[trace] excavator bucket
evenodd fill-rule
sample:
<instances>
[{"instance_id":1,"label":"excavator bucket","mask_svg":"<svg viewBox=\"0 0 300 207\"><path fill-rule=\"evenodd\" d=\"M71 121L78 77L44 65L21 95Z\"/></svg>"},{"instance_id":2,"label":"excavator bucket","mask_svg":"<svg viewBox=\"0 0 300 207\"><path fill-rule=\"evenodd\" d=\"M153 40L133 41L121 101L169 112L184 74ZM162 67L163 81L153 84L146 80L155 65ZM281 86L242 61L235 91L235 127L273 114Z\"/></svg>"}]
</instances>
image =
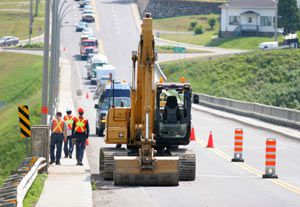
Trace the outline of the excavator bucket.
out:
<instances>
[{"instance_id":1,"label":"excavator bucket","mask_svg":"<svg viewBox=\"0 0 300 207\"><path fill-rule=\"evenodd\" d=\"M114 180L114 185L126 185L133 186L137 185L148 186L177 186L179 181L179 157L158 157L160 156L155 157L155 161L153 169L142 169L140 163L139 157L131 156L114 156L115 163Z\"/></svg>"}]
</instances>

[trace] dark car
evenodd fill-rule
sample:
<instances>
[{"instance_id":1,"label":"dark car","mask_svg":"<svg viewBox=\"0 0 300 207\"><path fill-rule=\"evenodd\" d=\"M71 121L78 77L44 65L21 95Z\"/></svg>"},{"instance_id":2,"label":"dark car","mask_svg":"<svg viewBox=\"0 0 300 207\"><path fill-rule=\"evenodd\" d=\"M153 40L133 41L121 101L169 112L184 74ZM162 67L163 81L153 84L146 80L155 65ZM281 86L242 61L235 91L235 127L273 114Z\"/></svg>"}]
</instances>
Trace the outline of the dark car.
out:
<instances>
[{"instance_id":1,"label":"dark car","mask_svg":"<svg viewBox=\"0 0 300 207\"><path fill-rule=\"evenodd\" d=\"M76 26L76 32L81 32L86 28L88 27L87 23L80 21Z\"/></svg>"},{"instance_id":2,"label":"dark car","mask_svg":"<svg viewBox=\"0 0 300 207\"><path fill-rule=\"evenodd\" d=\"M3 47L14 45L17 45L19 42L19 38L11 36L5 36L1 38L0 39L0 46Z\"/></svg>"}]
</instances>

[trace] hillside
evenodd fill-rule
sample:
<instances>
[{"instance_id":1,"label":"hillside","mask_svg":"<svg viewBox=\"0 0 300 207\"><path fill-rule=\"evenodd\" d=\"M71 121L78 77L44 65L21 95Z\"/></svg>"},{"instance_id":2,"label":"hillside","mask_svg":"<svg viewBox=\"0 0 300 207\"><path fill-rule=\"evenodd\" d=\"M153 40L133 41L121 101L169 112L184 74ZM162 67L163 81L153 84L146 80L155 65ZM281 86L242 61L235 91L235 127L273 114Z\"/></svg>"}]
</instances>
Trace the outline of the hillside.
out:
<instances>
[{"instance_id":1,"label":"hillside","mask_svg":"<svg viewBox=\"0 0 300 207\"><path fill-rule=\"evenodd\" d=\"M42 68L42 57L40 56L1 52L0 59L0 116L2 120L0 123L0 186L6 176L10 174L11 171L16 169L26 155L25 150L25 141L20 137L20 133L18 115L18 105L21 104L28 105L30 110L31 125L39 123L41 100L41 90Z\"/></svg>"},{"instance_id":2,"label":"hillside","mask_svg":"<svg viewBox=\"0 0 300 207\"><path fill-rule=\"evenodd\" d=\"M282 107L286 107L300 110L300 50L279 50L277 51L259 51L251 53L232 56L209 61L205 61L197 59L176 62L164 63L161 65L169 81L176 81L183 75L192 85L193 91L221 97L225 97L240 100L255 102Z\"/></svg>"}]
</instances>

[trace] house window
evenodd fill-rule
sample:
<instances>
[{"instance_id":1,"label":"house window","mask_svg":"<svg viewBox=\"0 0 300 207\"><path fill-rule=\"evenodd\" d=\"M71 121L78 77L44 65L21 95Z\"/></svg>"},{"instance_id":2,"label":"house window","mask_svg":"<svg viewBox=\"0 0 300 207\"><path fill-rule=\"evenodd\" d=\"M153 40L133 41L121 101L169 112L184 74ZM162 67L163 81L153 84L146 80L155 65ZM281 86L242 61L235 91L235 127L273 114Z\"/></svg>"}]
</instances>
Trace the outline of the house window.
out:
<instances>
[{"instance_id":1,"label":"house window","mask_svg":"<svg viewBox=\"0 0 300 207\"><path fill-rule=\"evenodd\" d=\"M272 17L270 16L261 16L261 26L272 26Z\"/></svg>"},{"instance_id":2,"label":"house window","mask_svg":"<svg viewBox=\"0 0 300 207\"><path fill-rule=\"evenodd\" d=\"M249 17L248 19L248 23L252 23L252 17Z\"/></svg>"},{"instance_id":3,"label":"house window","mask_svg":"<svg viewBox=\"0 0 300 207\"><path fill-rule=\"evenodd\" d=\"M240 16L229 16L229 25L239 25L240 23Z\"/></svg>"}]
</instances>

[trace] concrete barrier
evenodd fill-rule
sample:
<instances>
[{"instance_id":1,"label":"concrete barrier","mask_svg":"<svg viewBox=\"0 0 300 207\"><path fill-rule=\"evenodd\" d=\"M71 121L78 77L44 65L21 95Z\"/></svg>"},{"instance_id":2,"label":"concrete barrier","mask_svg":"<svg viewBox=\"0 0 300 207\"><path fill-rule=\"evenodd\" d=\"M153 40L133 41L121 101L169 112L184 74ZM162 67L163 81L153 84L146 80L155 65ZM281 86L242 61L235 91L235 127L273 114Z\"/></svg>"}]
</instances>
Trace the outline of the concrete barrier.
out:
<instances>
[{"instance_id":1,"label":"concrete barrier","mask_svg":"<svg viewBox=\"0 0 300 207\"><path fill-rule=\"evenodd\" d=\"M194 93L193 96L193 101L194 103L198 102L200 104L208 107L217 109L236 114L250 117L259 119L263 121L269 122L275 124L293 128L300 129L300 111L296 110L266 105L255 103L240 101L225 98L221 98L207 95Z\"/></svg>"}]
</instances>

